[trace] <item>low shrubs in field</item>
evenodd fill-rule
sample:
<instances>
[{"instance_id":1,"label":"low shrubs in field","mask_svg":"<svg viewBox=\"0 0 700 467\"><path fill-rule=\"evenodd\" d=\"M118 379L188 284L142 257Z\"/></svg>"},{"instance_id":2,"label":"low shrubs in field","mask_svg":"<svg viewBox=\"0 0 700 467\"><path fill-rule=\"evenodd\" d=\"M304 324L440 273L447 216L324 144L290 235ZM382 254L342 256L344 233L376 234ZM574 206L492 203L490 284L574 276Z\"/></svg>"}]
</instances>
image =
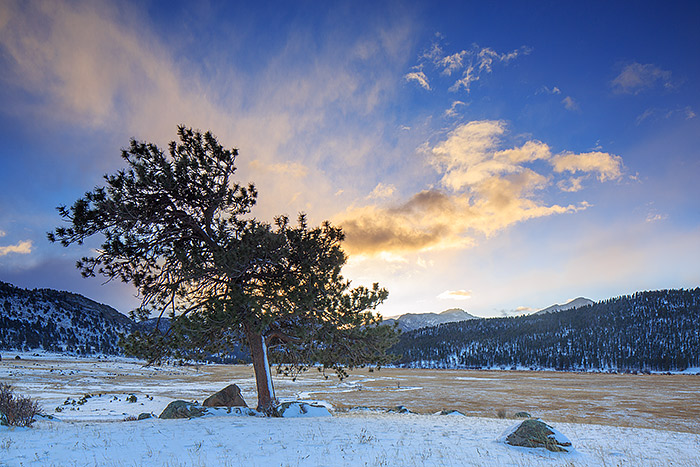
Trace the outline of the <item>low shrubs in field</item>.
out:
<instances>
[{"instance_id":1,"label":"low shrubs in field","mask_svg":"<svg viewBox=\"0 0 700 467\"><path fill-rule=\"evenodd\" d=\"M31 426L34 421L35 416L42 414L42 410L37 402L28 397L17 396L14 394L11 385L0 383L0 425L11 426L26 427Z\"/></svg>"}]
</instances>

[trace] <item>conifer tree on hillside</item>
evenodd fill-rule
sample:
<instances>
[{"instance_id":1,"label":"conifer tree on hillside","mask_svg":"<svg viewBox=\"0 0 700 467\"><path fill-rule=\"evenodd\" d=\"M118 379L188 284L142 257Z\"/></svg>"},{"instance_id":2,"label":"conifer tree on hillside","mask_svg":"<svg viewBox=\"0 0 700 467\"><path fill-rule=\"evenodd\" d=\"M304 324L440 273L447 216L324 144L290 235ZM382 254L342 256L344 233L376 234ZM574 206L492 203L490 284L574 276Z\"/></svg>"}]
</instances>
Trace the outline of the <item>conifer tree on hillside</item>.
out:
<instances>
[{"instance_id":1,"label":"conifer tree on hillside","mask_svg":"<svg viewBox=\"0 0 700 467\"><path fill-rule=\"evenodd\" d=\"M347 258L341 248L342 230L327 223L311 228L302 214L294 226L282 215L269 224L249 216L258 195L254 186L234 183L236 149L225 149L210 132L202 133L180 126L178 130L179 142L170 142L168 155L153 144L132 140L129 148L121 152L127 168L105 178L106 184L87 193L70 207L58 206L58 213L69 223L47 234L50 241L67 246L81 243L96 234L105 238L95 256L83 258L76 264L85 278L97 274L134 284L144 300L139 314L166 313L174 320L170 331L162 335L157 326L152 333L134 333L121 342L128 353L156 361L169 356L189 358L225 350L238 340L246 344L251 352L256 379L259 410L270 413L276 403L269 366L276 361L284 372L301 371L317 363L324 369L335 369L342 378L345 367L388 363L386 351L397 339L391 326L377 326L381 318L371 312L388 296L380 286L351 288L340 272Z\"/></svg>"}]
</instances>

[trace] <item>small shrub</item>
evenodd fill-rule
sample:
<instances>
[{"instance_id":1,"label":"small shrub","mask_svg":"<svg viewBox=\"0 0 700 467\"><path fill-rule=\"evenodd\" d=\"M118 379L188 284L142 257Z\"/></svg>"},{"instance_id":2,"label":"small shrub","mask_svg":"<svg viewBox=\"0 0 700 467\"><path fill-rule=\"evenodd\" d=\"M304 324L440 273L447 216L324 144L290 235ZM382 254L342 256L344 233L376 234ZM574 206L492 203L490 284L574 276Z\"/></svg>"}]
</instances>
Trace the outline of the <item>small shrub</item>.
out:
<instances>
[{"instance_id":1,"label":"small shrub","mask_svg":"<svg viewBox=\"0 0 700 467\"><path fill-rule=\"evenodd\" d=\"M27 427L32 425L35 416L43 414L42 410L37 402L28 397L17 396L13 393L11 385L0 383L0 424L7 426Z\"/></svg>"},{"instance_id":2,"label":"small shrub","mask_svg":"<svg viewBox=\"0 0 700 467\"><path fill-rule=\"evenodd\" d=\"M502 419L506 418L507 414L506 410L502 408L498 408L496 412L497 417Z\"/></svg>"}]
</instances>

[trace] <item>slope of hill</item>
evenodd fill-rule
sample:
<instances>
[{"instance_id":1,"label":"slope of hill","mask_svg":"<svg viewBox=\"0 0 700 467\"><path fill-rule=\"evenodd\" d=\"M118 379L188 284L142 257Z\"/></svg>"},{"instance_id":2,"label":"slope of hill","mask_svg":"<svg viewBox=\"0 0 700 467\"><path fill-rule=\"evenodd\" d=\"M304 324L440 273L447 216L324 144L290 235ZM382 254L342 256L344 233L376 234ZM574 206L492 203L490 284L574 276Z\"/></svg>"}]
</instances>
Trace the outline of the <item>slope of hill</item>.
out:
<instances>
[{"instance_id":1,"label":"slope of hill","mask_svg":"<svg viewBox=\"0 0 700 467\"><path fill-rule=\"evenodd\" d=\"M585 307L557 312L509 318L494 318L452 323L405 333L391 352L401 356L399 363L404 366L448 368L519 367L571 370L602 369L653 371L683 370L689 367L700 367L700 288L689 290L667 290L643 292L602 301Z\"/></svg>"},{"instance_id":2,"label":"slope of hill","mask_svg":"<svg viewBox=\"0 0 700 467\"><path fill-rule=\"evenodd\" d=\"M434 326L441 324L477 319L479 318L470 314L463 310L458 308L446 310L440 313L426 313L412 314L412 313L401 315L397 318L387 319L382 322L385 324L392 324L398 321L398 327L401 331L405 332L422 328Z\"/></svg>"},{"instance_id":3,"label":"slope of hill","mask_svg":"<svg viewBox=\"0 0 700 467\"><path fill-rule=\"evenodd\" d=\"M119 346L120 335L130 333L136 330L152 332L158 323L159 332L164 333L170 328L170 319L166 318L146 320L138 323L109 306L98 303L83 296L69 292L46 289L25 290L0 281L0 350L43 350L51 352L65 352L86 355L91 354L122 355L123 351ZM234 363L242 361L246 362L250 359L248 349L241 345L236 345L220 354L207 356L206 360L214 362Z\"/></svg>"},{"instance_id":4,"label":"slope of hill","mask_svg":"<svg viewBox=\"0 0 700 467\"><path fill-rule=\"evenodd\" d=\"M27 350L40 348L49 351L61 352L119 354L120 350L117 344L121 333L130 333L137 325L129 318L111 307L96 302L78 294L47 289L25 290L0 281L0 348Z\"/></svg>"},{"instance_id":5,"label":"slope of hill","mask_svg":"<svg viewBox=\"0 0 700 467\"><path fill-rule=\"evenodd\" d=\"M578 297L562 305L556 304L550 306L546 308L540 310L533 314L541 314L552 313L571 309L580 308L586 306L591 305L595 303L594 301L583 297Z\"/></svg>"}]
</instances>

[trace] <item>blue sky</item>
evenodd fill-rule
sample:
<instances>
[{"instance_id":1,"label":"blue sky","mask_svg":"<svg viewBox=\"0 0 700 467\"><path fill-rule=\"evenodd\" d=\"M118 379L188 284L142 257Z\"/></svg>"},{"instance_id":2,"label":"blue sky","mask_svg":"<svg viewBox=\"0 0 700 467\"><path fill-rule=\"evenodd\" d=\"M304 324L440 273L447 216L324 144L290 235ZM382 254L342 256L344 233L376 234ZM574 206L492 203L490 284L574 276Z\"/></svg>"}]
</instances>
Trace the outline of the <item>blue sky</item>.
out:
<instances>
[{"instance_id":1,"label":"blue sky","mask_svg":"<svg viewBox=\"0 0 700 467\"><path fill-rule=\"evenodd\" d=\"M358 2L197 2L1 2L0 8L0 279L25 287L50 287L78 292L127 312L139 303L128 285L81 278L73 263L99 243L66 249L46 241L45 234L61 223L54 207L72 202L121 166L119 151L133 137L166 146L179 123L215 133L225 146L240 148L238 179L255 182L261 195L254 215L269 221L274 215L306 212L313 223L328 219L346 229L349 261L344 274L358 284L382 283L391 294L380 310L385 316L460 307L482 317L532 311L582 295L597 300L648 289L700 286L700 117L700 4L696 2L536 2Z\"/></svg>"}]
</instances>

